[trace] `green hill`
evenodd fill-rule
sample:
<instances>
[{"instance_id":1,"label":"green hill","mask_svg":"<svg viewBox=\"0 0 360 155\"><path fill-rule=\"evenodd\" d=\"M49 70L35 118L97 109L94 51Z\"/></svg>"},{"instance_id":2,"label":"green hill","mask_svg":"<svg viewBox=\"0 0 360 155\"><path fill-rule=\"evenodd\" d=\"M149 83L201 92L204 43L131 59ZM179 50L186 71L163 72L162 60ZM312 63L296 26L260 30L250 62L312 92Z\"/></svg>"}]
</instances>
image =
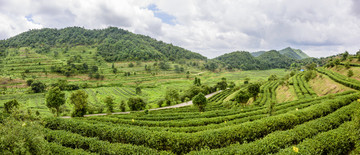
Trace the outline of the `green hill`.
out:
<instances>
[{"instance_id":1,"label":"green hill","mask_svg":"<svg viewBox=\"0 0 360 155\"><path fill-rule=\"evenodd\" d=\"M294 49L290 47L288 47L279 51L280 53L281 54L282 54L290 58L296 59L300 60L299 59L309 58L309 56L299 49Z\"/></svg>"},{"instance_id":2,"label":"green hill","mask_svg":"<svg viewBox=\"0 0 360 155\"><path fill-rule=\"evenodd\" d=\"M0 42L0 47L23 47L42 48L45 52L50 48L63 48L77 46L81 45L97 47L97 54L103 57L107 61L111 62L116 61L141 60L161 60L165 59L173 61L179 59L198 59L205 60L206 57L174 45L165 43L143 35L135 34L125 30L114 27L110 27L105 29L95 30L90 30L78 27L70 27L62 29L53 29L47 28L28 31Z\"/></svg>"},{"instance_id":3,"label":"green hill","mask_svg":"<svg viewBox=\"0 0 360 155\"><path fill-rule=\"evenodd\" d=\"M214 58L224 63L231 68L235 68L245 70L251 70L262 69L263 65L261 61L260 61L254 57L248 52L242 51L236 51L234 52L225 54L221 56Z\"/></svg>"},{"instance_id":4,"label":"green hill","mask_svg":"<svg viewBox=\"0 0 360 155\"><path fill-rule=\"evenodd\" d=\"M263 62L263 64L267 65L263 68L288 68L291 64L295 62L295 60L279 53L278 51L273 50L264 53L257 57L258 60Z\"/></svg>"}]
</instances>

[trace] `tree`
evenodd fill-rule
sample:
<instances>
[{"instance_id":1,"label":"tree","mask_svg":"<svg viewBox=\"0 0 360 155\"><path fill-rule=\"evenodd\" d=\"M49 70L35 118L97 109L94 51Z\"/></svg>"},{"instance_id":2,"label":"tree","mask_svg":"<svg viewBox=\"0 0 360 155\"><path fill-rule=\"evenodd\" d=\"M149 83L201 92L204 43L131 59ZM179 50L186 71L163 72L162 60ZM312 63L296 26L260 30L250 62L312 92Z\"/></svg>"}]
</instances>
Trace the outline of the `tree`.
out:
<instances>
[{"instance_id":1,"label":"tree","mask_svg":"<svg viewBox=\"0 0 360 155\"><path fill-rule=\"evenodd\" d=\"M348 77L352 77L354 74L352 70L348 70L347 75Z\"/></svg>"},{"instance_id":2,"label":"tree","mask_svg":"<svg viewBox=\"0 0 360 155\"><path fill-rule=\"evenodd\" d=\"M222 80L221 81L217 83L217 87L221 90L225 90L226 89L228 85L227 86L226 78L222 78Z\"/></svg>"},{"instance_id":3,"label":"tree","mask_svg":"<svg viewBox=\"0 0 360 155\"><path fill-rule=\"evenodd\" d=\"M166 92L165 99L171 102L173 102L173 103L178 101L179 99L179 94L177 90L173 88L168 88Z\"/></svg>"},{"instance_id":4,"label":"tree","mask_svg":"<svg viewBox=\"0 0 360 155\"><path fill-rule=\"evenodd\" d=\"M194 105L198 107L200 112L201 112L205 111L205 107L207 104L207 100L203 93L200 93L196 95L193 99L193 101L192 101Z\"/></svg>"},{"instance_id":5,"label":"tree","mask_svg":"<svg viewBox=\"0 0 360 155\"><path fill-rule=\"evenodd\" d=\"M248 87L248 91L251 96L254 97L254 101L255 101L257 96L260 91L260 84L254 83L256 84L250 84Z\"/></svg>"},{"instance_id":6,"label":"tree","mask_svg":"<svg viewBox=\"0 0 360 155\"><path fill-rule=\"evenodd\" d=\"M5 103L4 104L4 108L5 112L11 114L9 113L13 113L11 112L19 107L19 104L16 99L14 99Z\"/></svg>"},{"instance_id":7,"label":"tree","mask_svg":"<svg viewBox=\"0 0 360 155\"><path fill-rule=\"evenodd\" d=\"M120 110L123 112L125 112L126 109L125 105L126 107L125 101L123 99L120 104Z\"/></svg>"},{"instance_id":8,"label":"tree","mask_svg":"<svg viewBox=\"0 0 360 155\"><path fill-rule=\"evenodd\" d=\"M314 70L315 69L317 65L313 62L312 63L305 66L307 70Z\"/></svg>"},{"instance_id":9,"label":"tree","mask_svg":"<svg viewBox=\"0 0 360 155\"><path fill-rule=\"evenodd\" d=\"M277 75L273 74L269 76L268 81L274 81L278 79Z\"/></svg>"},{"instance_id":10,"label":"tree","mask_svg":"<svg viewBox=\"0 0 360 155\"><path fill-rule=\"evenodd\" d=\"M346 69L349 69L350 67L350 62L346 62L344 65Z\"/></svg>"},{"instance_id":11,"label":"tree","mask_svg":"<svg viewBox=\"0 0 360 155\"><path fill-rule=\"evenodd\" d=\"M349 55L349 54L346 50L342 55L342 61L346 60Z\"/></svg>"},{"instance_id":12,"label":"tree","mask_svg":"<svg viewBox=\"0 0 360 155\"><path fill-rule=\"evenodd\" d=\"M161 61L159 64L159 68L163 70L169 70L171 68L169 63L167 62Z\"/></svg>"},{"instance_id":13,"label":"tree","mask_svg":"<svg viewBox=\"0 0 360 155\"><path fill-rule=\"evenodd\" d=\"M235 83L233 82L229 82L229 85L228 85L230 89L234 88L235 87Z\"/></svg>"},{"instance_id":14,"label":"tree","mask_svg":"<svg viewBox=\"0 0 360 155\"><path fill-rule=\"evenodd\" d=\"M107 107L108 113L112 113L114 110L114 100L111 96L107 96L104 101L105 102Z\"/></svg>"},{"instance_id":15,"label":"tree","mask_svg":"<svg viewBox=\"0 0 360 155\"><path fill-rule=\"evenodd\" d=\"M195 77L194 81L194 85L199 86L201 86L201 82L200 78Z\"/></svg>"},{"instance_id":16,"label":"tree","mask_svg":"<svg viewBox=\"0 0 360 155\"><path fill-rule=\"evenodd\" d=\"M76 90L78 91L73 92L70 97L70 103L74 105L74 110L72 114L72 117L82 117L86 114L87 106L87 101L88 95L84 92L86 91L80 90Z\"/></svg>"},{"instance_id":17,"label":"tree","mask_svg":"<svg viewBox=\"0 0 360 155\"><path fill-rule=\"evenodd\" d=\"M250 80L250 78L246 77L244 81L244 84L248 84Z\"/></svg>"},{"instance_id":18,"label":"tree","mask_svg":"<svg viewBox=\"0 0 360 155\"><path fill-rule=\"evenodd\" d=\"M239 103L247 103L248 99L249 101L250 95L248 92L242 90L240 91L239 91L235 97L235 100Z\"/></svg>"},{"instance_id":19,"label":"tree","mask_svg":"<svg viewBox=\"0 0 360 155\"><path fill-rule=\"evenodd\" d=\"M117 68L113 68L112 72L115 74L117 73Z\"/></svg>"},{"instance_id":20,"label":"tree","mask_svg":"<svg viewBox=\"0 0 360 155\"><path fill-rule=\"evenodd\" d=\"M61 91L59 87L54 87L52 88L51 88L46 96L46 106L51 109L51 108L55 108L56 110L56 116L58 117L60 113L60 106L64 104L65 104L65 93Z\"/></svg>"},{"instance_id":21,"label":"tree","mask_svg":"<svg viewBox=\"0 0 360 155\"><path fill-rule=\"evenodd\" d=\"M28 79L26 82L28 86L32 86L30 85L35 81L32 79Z\"/></svg>"},{"instance_id":22,"label":"tree","mask_svg":"<svg viewBox=\"0 0 360 155\"><path fill-rule=\"evenodd\" d=\"M136 94L141 94L142 90L141 92L141 88L142 87L138 86L136 88Z\"/></svg>"},{"instance_id":23,"label":"tree","mask_svg":"<svg viewBox=\"0 0 360 155\"><path fill-rule=\"evenodd\" d=\"M127 103L130 109L131 110L133 111L140 110L144 109L146 107L146 103L142 98L138 97L131 97L129 98Z\"/></svg>"},{"instance_id":24,"label":"tree","mask_svg":"<svg viewBox=\"0 0 360 155\"><path fill-rule=\"evenodd\" d=\"M132 62L128 64L128 67L134 67L134 64Z\"/></svg>"},{"instance_id":25,"label":"tree","mask_svg":"<svg viewBox=\"0 0 360 155\"><path fill-rule=\"evenodd\" d=\"M40 93L45 91L46 85L43 83L39 81L35 81L37 82L33 82L31 85L31 90L35 93Z\"/></svg>"}]
</instances>

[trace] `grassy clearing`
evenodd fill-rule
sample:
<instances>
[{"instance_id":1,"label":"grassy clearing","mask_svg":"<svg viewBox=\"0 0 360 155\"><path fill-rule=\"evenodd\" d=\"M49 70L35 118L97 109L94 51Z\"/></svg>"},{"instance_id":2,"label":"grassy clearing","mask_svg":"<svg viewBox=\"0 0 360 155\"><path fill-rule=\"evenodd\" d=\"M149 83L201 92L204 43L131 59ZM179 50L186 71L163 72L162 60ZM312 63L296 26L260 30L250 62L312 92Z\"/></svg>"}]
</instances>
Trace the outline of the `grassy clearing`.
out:
<instances>
[{"instance_id":1,"label":"grassy clearing","mask_svg":"<svg viewBox=\"0 0 360 155\"><path fill-rule=\"evenodd\" d=\"M354 90L350 88L340 84L330 79L328 76L321 74L318 73L318 74L315 78L310 80L309 83L309 84L316 93L319 96L323 96L328 94L332 94L342 92L349 90Z\"/></svg>"},{"instance_id":2,"label":"grassy clearing","mask_svg":"<svg viewBox=\"0 0 360 155\"><path fill-rule=\"evenodd\" d=\"M360 80L360 67L351 67L348 69L345 68L345 66L339 65L336 67L334 67L330 69L330 70L341 74L347 76L347 74L349 70L352 70L354 74L351 78L358 80Z\"/></svg>"},{"instance_id":3,"label":"grassy clearing","mask_svg":"<svg viewBox=\"0 0 360 155\"><path fill-rule=\"evenodd\" d=\"M293 86L289 85L290 86L284 85L280 85L276 90L276 97L277 103L279 103L291 101L297 100L297 97L294 90Z\"/></svg>"}]
</instances>

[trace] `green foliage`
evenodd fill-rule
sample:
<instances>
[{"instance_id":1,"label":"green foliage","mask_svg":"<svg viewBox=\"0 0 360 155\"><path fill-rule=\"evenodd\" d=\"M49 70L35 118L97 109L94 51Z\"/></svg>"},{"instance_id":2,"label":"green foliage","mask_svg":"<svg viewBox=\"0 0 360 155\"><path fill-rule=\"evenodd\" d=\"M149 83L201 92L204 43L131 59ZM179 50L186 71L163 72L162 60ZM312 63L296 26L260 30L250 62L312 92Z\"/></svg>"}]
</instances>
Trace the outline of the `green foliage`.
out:
<instances>
[{"instance_id":1,"label":"green foliage","mask_svg":"<svg viewBox=\"0 0 360 155\"><path fill-rule=\"evenodd\" d=\"M46 85L43 83L39 81L36 81L32 83L31 86L31 90L35 93L40 93L45 91Z\"/></svg>"},{"instance_id":2,"label":"green foliage","mask_svg":"<svg viewBox=\"0 0 360 155\"><path fill-rule=\"evenodd\" d=\"M220 62L213 60L209 60L211 61L206 62L204 65L205 68L209 70L214 72L219 66L218 63ZM231 69L231 64L230 67Z\"/></svg>"},{"instance_id":3,"label":"green foliage","mask_svg":"<svg viewBox=\"0 0 360 155\"><path fill-rule=\"evenodd\" d=\"M169 70L171 67L169 63L165 61L161 61L159 64L159 68L163 70Z\"/></svg>"},{"instance_id":4,"label":"green foliage","mask_svg":"<svg viewBox=\"0 0 360 155\"><path fill-rule=\"evenodd\" d=\"M349 54L346 50L342 55L341 61L342 60L343 61L347 59L349 55Z\"/></svg>"},{"instance_id":5,"label":"green foliage","mask_svg":"<svg viewBox=\"0 0 360 155\"><path fill-rule=\"evenodd\" d=\"M132 109L132 111L143 110L146 106L146 102L140 97L131 97L129 98L127 103L131 111Z\"/></svg>"},{"instance_id":6,"label":"green foliage","mask_svg":"<svg viewBox=\"0 0 360 155\"><path fill-rule=\"evenodd\" d=\"M32 86L30 85L35 81L32 79L28 79L26 82L28 86Z\"/></svg>"},{"instance_id":7,"label":"green foliage","mask_svg":"<svg viewBox=\"0 0 360 155\"><path fill-rule=\"evenodd\" d=\"M158 107L162 107L163 103L164 103L165 99L161 99L157 101L157 103Z\"/></svg>"},{"instance_id":8,"label":"green foliage","mask_svg":"<svg viewBox=\"0 0 360 155\"><path fill-rule=\"evenodd\" d=\"M317 65L313 62L314 63L308 64L305 66L307 70L315 70L315 69Z\"/></svg>"},{"instance_id":9,"label":"green foliage","mask_svg":"<svg viewBox=\"0 0 360 155\"><path fill-rule=\"evenodd\" d=\"M228 83L230 84L227 86L231 89L232 89L236 86L234 82L232 81Z\"/></svg>"},{"instance_id":10,"label":"green foliage","mask_svg":"<svg viewBox=\"0 0 360 155\"><path fill-rule=\"evenodd\" d=\"M310 79L314 79L315 78L317 74L316 75L316 71L310 70L308 71L306 71L304 75L304 77L307 83Z\"/></svg>"},{"instance_id":11,"label":"green foliage","mask_svg":"<svg viewBox=\"0 0 360 155\"><path fill-rule=\"evenodd\" d=\"M22 47L26 46L35 47L42 47L36 53L50 53L50 47L61 45L66 47L65 52L66 54L68 50L67 45L73 46L82 45L92 45L97 47L97 53L107 61L139 60L158 60L166 58L175 60L176 59L198 59L205 60L206 58L197 53L194 53L185 49L153 39L147 36L134 34L125 30L114 27L98 30L89 30L78 27L70 27L62 29L52 29L46 28L38 30L31 30L11 38L7 39L4 43L7 47Z\"/></svg>"},{"instance_id":12,"label":"green foliage","mask_svg":"<svg viewBox=\"0 0 360 155\"><path fill-rule=\"evenodd\" d=\"M83 117L86 113L88 102L87 100L88 96L85 92L86 91L80 90L76 90L78 91L73 92L70 97L70 103L74 105L74 110L72 114L72 117Z\"/></svg>"},{"instance_id":13,"label":"green foliage","mask_svg":"<svg viewBox=\"0 0 360 155\"><path fill-rule=\"evenodd\" d=\"M136 90L136 94L141 94L141 87L139 86L137 86L135 90Z\"/></svg>"},{"instance_id":14,"label":"green foliage","mask_svg":"<svg viewBox=\"0 0 360 155\"><path fill-rule=\"evenodd\" d=\"M165 99L171 102L176 103L180 98L178 90L174 88L167 88L165 96Z\"/></svg>"},{"instance_id":15,"label":"green foliage","mask_svg":"<svg viewBox=\"0 0 360 155\"><path fill-rule=\"evenodd\" d=\"M273 74L268 77L268 81L274 81L278 80L278 79L277 75Z\"/></svg>"},{"instance_id":16,"label":"green foliage","mask_svg":"<svg viewBox=\"0 0 360 155\"><path fill-rule=\"evenodd\" d=\"M201 112L205 111L205 107L207 104L207 100L205 96L203 95L205 94L200 93L194 97L192 101L195 106L198 107L200 112Z\"/></svg>"},{"instance_id":17,"label":"green foliage","mask_svg":"<svg viewBox=\"0 0 360 155\"><path fill-rule=\"evenodd\" d=\"M97 124L89 123L79 120L70 120L64 119L48 118L44 121L47 128L60 130L65 129L86 136L95 136L102 140L109 140L112 142L125 142L134 144L147 146L159 150L170 150L174 153L180 154L184 154L190 151L203 149L207 148L212 149L228 146L232 144L238 143L242 144L246 142L250 142L263 137L272 132L279 130L286 130L294 128L296 126L317 118L320 118L327 115L359 98L359 93L337 98L334 100L325 101L315 105L297 111L293 110L289 112L282 114L244 123L229 126L214 130L208 130L192 134L186 133L175 133L160 131L152 131L140 128L129 128L129 126L115 126L111 124L98 122ZM130 118L129 123L137 124L137 120L132 121ZM117 118L116 118L113 120L122 120ZM107 134L103 133L108 130ZM185 120L185 124L189 122ZM87 132L83 132L85 128ZM156 123L160 123L157 120ZM208 143L203 143L205 141Z\"/></svg>"},{"instance_id":18,"label":"green foliage","mask_svg":"<svg viewBox=\"0 0 360 155\"><path fill-rule=\"evenodd\" d=\"M134 64L132 62L128 64L128 67L134 67Z\"/></svg>"},{"instance_id":19,"label":"green foliage","mask_svg":"<svg viewBox=\"0 0 360 155\"><path fill-rule=\"evenodd\" d=\"M227 78L222 78L222 80L221 81L217 83L216 87L220 89L221 90L225 90L226 89L228 85L226 79Z\"/></svg>"},{"instance_id":20,"label":"green foliage","mask_svg":"<svg viewBox=\"0 0 360 155\"><path fill-rule=\"evenodd\" d=\"M259 60L255 58L248 52L242 51L243 52L235 51L237 52L228 53L221 56L214 58L217 60L224 63L232 68L235 68L243 70L250 70L263 69L262 64Z\"/></svg>"},{"instance_id":21,"label":"green foliage","mask_svg":"<svg viewBox=\"0 0 360 155\"><path fill-rule=\"evenodd\" d=\"M249 88L247 89L249 93L254 99L255 102L257 96L260 91L260 84L258 83L253 83L255 84L251 84L247 87Z\"/></svg>"},{"instance_id":22,"label":"green foliage","mask_svg":"<svg viewBox=\"0 0 360 155\"><path fill-rule=\"evenodd\" d=\"M59 116L60 112L60 106L65 104L65 93L61 91L59 87L52 87L48 92L46 96L46 106L51 109L51 108L55 108L56 110L56 116Z\"/></svg>"},{"instance_id":23,"label":"green foliage","mask_svg":"<svg viewBox=\"0 0 360 155\"><path fill-rule=\"evenodd\" d=\"M239 103L243 103L241 104L247 103L248 99L249 101L250 95L247 91L245 91L242 90L238 92L235 98L236 102Z\"/></svg>"},{"instance_id":24,"label":"green foliage","mask_svg":"<svg viewBox=\"0 0 360 155\"><path fill-rule=\"evenodd\" d=\"M27 121L17 121L11 118L4 120L4 122L0 124L0 154L51 154L51 150L48 148L46 140L45 140L42 132L42 127L35 122Z\"/></svg>"},{"instance_id":25,"label":"green foliage","mask_svg":"<svg viewBox=\"0 0 360 155\"><path fill-rule=\"evenodd\" d=\"M317 71L323 74L325 74L335 81L340 83L351 88L355 89L360 90L360 82L357 80L349 78L347 76L339 74L340 73L333 72L329 70L327 70L323 68L318 68Z\"/></svg>"},{"instance_id":26,"label":"green foliage","mask_svg":"<svg viewBox=\"0 0 360 155\"><path fill-rule=\"evenodd\" d=\"M11 113L15 110L19 108L19 104L17 100L15 99L12 100L5 103L4 104L4 112L5 112L9 114Z\"/></svg>"},{"instance_id":27,"label":"green foliage","mask_svg":"<svg viewBox=\"0 0 360 155\"><path fill-rule=\"evenodd\" d=\"M352 77L354 74L352 70L348 70L347 75L348 77Z\"/></svg>"},{"instance_id":28,"label":"green foliage","mask_svg":"<svg viewBox=\"0 0 360 155\"><path fill-rule=\"evenodd\" d=\"M114 101L113 97L109 96L107 96L104 101L106 104L108 114L109 113L115 112L114 111Z\"/></svg>"},{"instance_id":29,"label":"green foliage","mask_svg":"<svg viewBox=\"0 0 360 155\"><path fill-rule=\"evenodd\" d=\"M346 69L349 69L350 67L350 62L346 62L344 65Z\"/></svg>"},{"instance_id":30,"label":"green foliage","mask_svg":"<svg viewBox=\"0 0 360 155\"><path fill-rule=\"evenodd\" d=\"M196 77L195 78L193 84L197 86L201 86L201 79Z\"/></svg>"},{"instance_id":31,"label":"green foliage","mask_svg":"<svg viewBox=\"0 0 360 155\"><path fill-rule=\"evenodd\" d=\"M248 84L250 80L250 78L246 77L244 80L244 84Z\"/></svg>"},{"instance_id":32,"label":"green foliage","mask_svg":"<svg viewBox=\"0 0 360 155\"><path fill-rule=\"evenodd\" d=\"M126 105L124 100L122 100L120 104L120 110L123 112L127 111L126 110Z\"/></svg>"}]
</instances>

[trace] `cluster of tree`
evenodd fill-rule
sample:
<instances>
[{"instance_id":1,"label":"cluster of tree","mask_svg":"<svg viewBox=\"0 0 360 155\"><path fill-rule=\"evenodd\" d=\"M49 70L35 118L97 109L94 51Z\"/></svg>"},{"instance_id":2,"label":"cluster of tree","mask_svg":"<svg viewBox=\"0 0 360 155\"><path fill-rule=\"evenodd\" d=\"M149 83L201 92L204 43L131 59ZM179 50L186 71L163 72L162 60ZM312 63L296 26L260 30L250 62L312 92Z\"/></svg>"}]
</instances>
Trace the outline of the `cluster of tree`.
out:
<instances>
[{"instance_id":1,"label":"cluster of tree","mask_svg":"<svg viewBox=\"0 0 360 155\"><path fill-rule=\"evenodd\" d=\"M235 99L235 100L237 103L246 104L251 97L253 97L254 101L256 101L257 97L260 92L260 89L261 83L250 83L252 84L248 84L247 89L241 90L236 94Z\"/></svg>"},{"instance_id":2,"label":"cluster of tree","mask_svg":"<svg viewBox=\"0 0 360 155\"><path fill-rule=\"evenodd\" d=\"M104 76L99 73L98 70L98 66L89 66L85 63L81 64L74 64L72 63L78 59L77 57L74 57L74 59L70 59L66 65L60 65L62 66L54 65L56 66L51 66L50 71L54 73L59 73L64 75L67 77L78 74L88 74L90 78L101 79L101 80L104 79Z\"/></svg>"},{"instance_id":3,"label":"cluster of tree","mask_svg":"<svg viewBox=\"0 0 360 155\"><path fill-rule=\"evenodd\" d=\"M89 30L79 27L70 27L62 29L51 29L53 28L36 29L25 32L0 42L0 47L29 47L38 48L37 53L48 53L50 47L58 47L84 45L92 45L97 46L98 52L97 54L102 56L107 61L141 60L161 60L166 59L172 61L179 59L198 59L205 60L206 57L182 48L156 40L147 36L134 34L128 31L114 27L110 27L105 29Z\"/></svg>"}]
</instances>

